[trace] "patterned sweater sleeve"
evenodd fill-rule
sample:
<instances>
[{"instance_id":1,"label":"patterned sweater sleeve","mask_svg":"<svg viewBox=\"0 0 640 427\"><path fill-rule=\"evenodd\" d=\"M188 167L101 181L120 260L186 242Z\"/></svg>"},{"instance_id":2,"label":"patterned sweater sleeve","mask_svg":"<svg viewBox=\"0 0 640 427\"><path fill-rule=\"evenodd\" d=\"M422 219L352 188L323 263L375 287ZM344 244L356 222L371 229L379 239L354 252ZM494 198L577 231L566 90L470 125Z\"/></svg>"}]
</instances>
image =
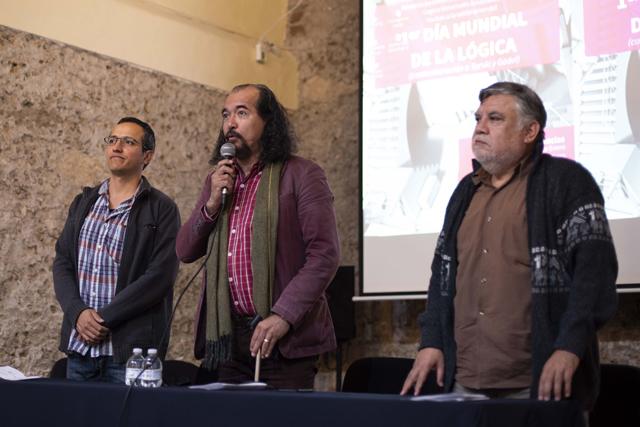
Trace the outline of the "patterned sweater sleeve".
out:
<instances>
[{"instance_id":1,"label":"patterned sweater sleeve","mask_svg":"<svg viewBox=\"0 0 640 427\"><path fill-rule=\"evenodd\" d=\"M616 281L618 268L616 255L605 211L603 197L596 183L588 171L577 163L565 173L563 180L567 184L562 195L565 208L556 232L564 261L564 267L569 289L567 306L561 318L555 348L569 351L581 357L586 349L590 339L603 324L613 316L617 307Z\"/></svg>"}]
</instances>

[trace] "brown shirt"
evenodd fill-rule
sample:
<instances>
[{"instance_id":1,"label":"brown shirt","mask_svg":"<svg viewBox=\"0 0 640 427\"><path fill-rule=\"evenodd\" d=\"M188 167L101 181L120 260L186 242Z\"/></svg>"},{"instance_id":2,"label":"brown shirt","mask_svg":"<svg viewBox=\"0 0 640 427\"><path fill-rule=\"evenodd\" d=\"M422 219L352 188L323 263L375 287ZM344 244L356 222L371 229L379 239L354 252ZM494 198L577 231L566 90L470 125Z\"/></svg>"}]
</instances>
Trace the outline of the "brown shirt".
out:
<instances>
[{"instance_id":1,"label":"brown shirt","mask_svg":"<svg viewBox=\"0 0 640 427\"><path fill-rule=\"evenodd\" d=\"M457 346L457 362L456 381L468 388L515 388L531 386L531 279L526 208L526 187L531 165L526 159L516 170L510 181L498 190L491 185L491 176L481 169L474 179L480 185L473 197L457 235L458 266L454 304L455 312L455 338Z\"/></svg>"}]
</instances>

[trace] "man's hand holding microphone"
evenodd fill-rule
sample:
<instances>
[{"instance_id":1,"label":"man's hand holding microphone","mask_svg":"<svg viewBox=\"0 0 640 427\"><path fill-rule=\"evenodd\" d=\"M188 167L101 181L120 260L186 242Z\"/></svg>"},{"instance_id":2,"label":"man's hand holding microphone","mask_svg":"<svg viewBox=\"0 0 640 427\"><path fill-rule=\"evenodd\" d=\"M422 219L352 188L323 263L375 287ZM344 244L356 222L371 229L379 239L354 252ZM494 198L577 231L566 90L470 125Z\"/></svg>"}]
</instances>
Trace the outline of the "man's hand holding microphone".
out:
<instances>
[{"instance_id":1,"label":"man's hand holding microphone","mask_svg":"<svg viewBox=\"0 0 640 427\"><path fill-rule=\"evenodd\" d=\"M221 146L220 153L223 158L217 163L216 169L211 176L211 193L209 199L205 205L207 212L210 216L215 216L224 205L228 194L232 191L234 184L236 172L232 162L235 155L235 147L232 143L228 142Z\"/></svg>"}]
</instances>

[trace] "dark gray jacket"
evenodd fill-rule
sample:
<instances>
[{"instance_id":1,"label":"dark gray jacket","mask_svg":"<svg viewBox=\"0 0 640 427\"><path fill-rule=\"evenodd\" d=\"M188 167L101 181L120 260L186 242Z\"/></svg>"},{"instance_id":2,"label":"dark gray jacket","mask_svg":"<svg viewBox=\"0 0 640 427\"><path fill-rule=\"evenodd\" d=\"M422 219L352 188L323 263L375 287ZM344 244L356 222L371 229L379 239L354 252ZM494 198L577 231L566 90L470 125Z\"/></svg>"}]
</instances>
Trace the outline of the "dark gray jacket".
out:
<instances>
[{"instance_id":1,"label":"dark gray jacket","mask_svg":"<svg viewBox=\"0 0 640 427\"><path fill-rule=\"evenodd\" d=\"M140 193L132 206L127 226L115 296L111 303L98 311L112 334L114 357L116 363L125 363L134 347L148 348L157 347L163 359L168 343L168 332L162 346L160 342L171 312L173 288L179 265L175 252L175 238L180 225L180 218L177 206L169 197L152 187L143 176ZM80 298L77 274L78 240L83 221L98 197L99 186L91 188L87 187L72 201L64 228L56 244L56 255L53 265L54 292L64 312L59 349L67 353L70 334L80 313L89 307Z\"/></svg>"},{"instance_id":2,"label":"dark gray jacket","mask_svg":"<svg viewBox=\"0 0 640 427\"><path fill-rule=\"evenodd\" d=\"M615 283L617 275L617 260L605 213L602 194L589 172L574 161L542 154L543 145L539 144L533 154L533 167L528 180L526 199L531 266L532 318L532 373L531 396L537 399L539 378L544 364L556 349L569 351L580 357L580 364L573 378L572 394L588 408L594 403L599 387L599 357L596 331L615 313L617 302ZM433 262L426 310L420 317L422 335L420 348L433 347L443 350L445 361L445 390L451 390L455 377L456 345L454 339L454 299L456 292L457 254L456 242L458 230L476 189L470 173L458 185L449 202L442 231L439 237Z\"/></svg>"}]
</instances>

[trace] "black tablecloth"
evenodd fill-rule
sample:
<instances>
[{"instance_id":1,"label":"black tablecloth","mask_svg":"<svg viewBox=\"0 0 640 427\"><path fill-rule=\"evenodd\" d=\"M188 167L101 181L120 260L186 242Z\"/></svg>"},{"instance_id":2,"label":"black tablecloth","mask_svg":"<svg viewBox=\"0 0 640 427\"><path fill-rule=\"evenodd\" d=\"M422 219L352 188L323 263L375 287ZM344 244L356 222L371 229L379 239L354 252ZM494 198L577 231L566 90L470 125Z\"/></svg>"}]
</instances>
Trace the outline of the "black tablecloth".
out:
<instances>
[{"instance_id":1,"label":"black tablecloth","mask_svg":"<svg viewBox=\"0 0 640 427\"><path fill-rule=\"evenodd\" d=\"M350 426L421 426L436 427L467 426L516 427L520 426L545 427L583 427L584 423L580 409L574 401L544 402L524 400L501 400L458 402L418 402L402 396L342 393L279 391L211 391L172 387L153 389L133 388L123 413L122 409L127 387L123 385L72 382L59 380L38 379L18 382L0 381L0 426L60 426L117 427L122 414L123 425L132 427L159 426L279 426L331 427Z\"/></svg>"}]
</instances>

